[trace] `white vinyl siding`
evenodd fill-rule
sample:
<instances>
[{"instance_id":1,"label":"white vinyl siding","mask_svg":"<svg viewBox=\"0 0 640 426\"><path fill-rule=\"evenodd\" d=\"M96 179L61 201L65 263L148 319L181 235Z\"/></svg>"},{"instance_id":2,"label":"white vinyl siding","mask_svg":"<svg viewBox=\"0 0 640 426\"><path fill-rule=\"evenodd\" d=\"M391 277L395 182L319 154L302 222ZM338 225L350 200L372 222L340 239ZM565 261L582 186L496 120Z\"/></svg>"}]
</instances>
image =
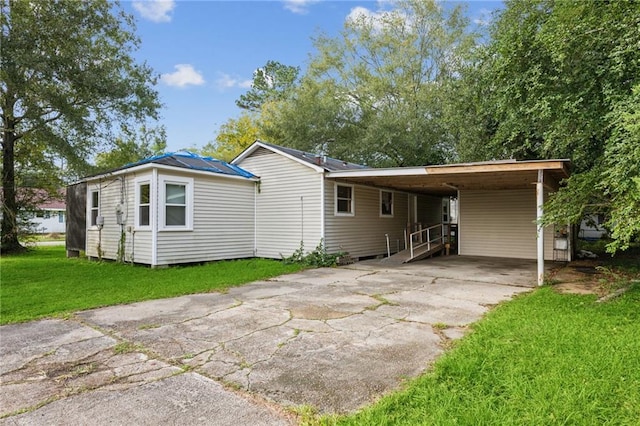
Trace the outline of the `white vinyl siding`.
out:
<instances>
[{"instance_id":1,"label":"white vinyl siding","mask_svg":"<svg viewBox=\"0 0 640 426\"><path fill-rule=\"evenodd\" d=\"M459 208L459 223L460 255L466 255L532 259L537 258L536 227L536 199L535 188L532 184L532 189L518 190L478 191L467 190L460 191ZM549 226L544 232L545 244L545 259L552 260L553 256L553 235L552 230Z\"/></svg>"},{"instance_id":2,"label":"white vinyl siding","mask_svg":"<svg viewBox=\"0 0 640 426\"><path fill-rule=\"evenodd\" d=\"M87 182L88 197L92 196L91 191L100 191L100 213L104 218L104 226L100 232L97 227L87 226L86 255L95 258L99 258L98 247L99 243L102 253L102 258L116 261L118 253L118 244L123 230L124 232L124 261L149 264L151 260L151 232L130 232L134 229L136 179L131 175L124 175L119 177ZM116 207L120 203L123 210L124 227L117 224ZM124 179L123 185L119 179ZM147 179L151 179L149 174Z\"/></svg>"},{"instance_id":3,"label":"white vinyl siding","mask_svg":"<svg viewBox=\"0 0 640 426\"><path fill-rule=\"evenodd\" d=\"M256 197L256 255L260 257L280 259L289 256L300 247L303 240L305 252L314 250L321 240L321 184L322 174L285 156L261 148L237 164L262 179Z\"/></svg>"},{"instance_id":4,"label":"white vinyl siding","mask_svg":"<svg viewBox=\"0 0 640 426\"><path fill-rule=\"evenodd\" d=\"M175 229L159 229L157 239L157 265L162 265L253 257L254 243L254 182L242 179L231 179L212 175L211 177L198 175L193 178L193 200L192 205L193 223L191 228L183 230ZM159 182L179 182L187 178L174 175L165 175L161 173L158 177Z\"/></svg>"},{"instance_id":5,"label":"white vinyl siding","mask_svg":"<svg viewBox=\"0 0 640 426\"><path fill-rule=\"evenodd\" d=\"M356 185L353 188L355 216L343 216L335 215L335 199L334 194L336 182L327 180L325 184L325 201L326 223L325 235L327 251L332 252L347 251L352 257L363 257L386 254L386 241L385 234L389 234L391 252L395 253L399 247L401 251L404 247L404 232L407 222L407 194L394 192L393 201L396 205L394 217L380 217L380 189Z\"/></svg>"}]
</instances>

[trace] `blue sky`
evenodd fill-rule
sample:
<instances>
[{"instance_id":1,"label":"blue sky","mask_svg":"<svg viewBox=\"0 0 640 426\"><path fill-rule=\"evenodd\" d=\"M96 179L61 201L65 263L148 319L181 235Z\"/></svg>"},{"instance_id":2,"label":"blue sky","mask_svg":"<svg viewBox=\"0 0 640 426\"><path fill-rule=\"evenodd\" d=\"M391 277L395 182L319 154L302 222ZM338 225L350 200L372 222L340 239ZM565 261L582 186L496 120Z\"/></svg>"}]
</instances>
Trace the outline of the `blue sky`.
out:
<instances>
[{"instance_id":1,"label":"blue sky","mask_svg":"<svg viewBox=\"0 0 640 426\"><path fill-rule=\"evenodd\" d=\"M164 106L160 122L167 128L167 151L174 151L191 147L199 147L214 140L220 125L242 112L234 103L238 97L249 89L254 70L272 59L286 65L299 66L304 70L313 51L312 37L320 32L333 36L337 35L350 13L376 13L389 5L388 1L366 1L354 0L332 1L318 0L248 1L215 1L143 0L123 3L125 10L136 17L138 34L143 42L136 54L138 60L147 62L161 77L157 88ZM469 18L479 26L490 17L490 12L502 6L501 1L466 1ZM458 2L447 2L452 5Z\"/></svg>"}]
</instances>

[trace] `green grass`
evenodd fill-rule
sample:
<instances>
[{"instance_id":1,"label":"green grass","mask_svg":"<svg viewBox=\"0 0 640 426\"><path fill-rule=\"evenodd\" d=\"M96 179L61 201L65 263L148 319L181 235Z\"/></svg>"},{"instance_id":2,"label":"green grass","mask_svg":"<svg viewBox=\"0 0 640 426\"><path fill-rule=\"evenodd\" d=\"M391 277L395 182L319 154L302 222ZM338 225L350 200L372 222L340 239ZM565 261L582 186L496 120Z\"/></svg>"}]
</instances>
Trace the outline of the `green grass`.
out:
<instances>
[{"instance_id":1,"label":"green grass","mask_svg":"<svg viewBox=\"0 0 640 426\"><path fill-rule=\"evenodd\" d=\"M301 266L273 260L256 259L215 262L199 266L174 267L162 269L152 269L147 267L126 265L107 262L91 262L85 259L66 259L64 246L39 247L21 255L3 256L0 260L0 324L25 321L48 316L63 316L75 311L98 307L202 292L221 291L246 283L300 270Z\"/></svg>"},{"instance_id":2,"label":"green grass","mask_svg":"<svg viewBox=\"0 0 640 426\"><path fill-rule=\"evenodd\" d=\"M634 284L627 293L606 303L595 303L595 296L559 295L550 288L543 288L499 306L473 327L473 332L455 345L454 349L438 360L430 372L407 384L404 389L383 398L377 403L352 416L320 418L321 424L355 425L545 425L560 424L583 425L637 425L640 421L640 284Z\"/></svg>"}]
</instances>

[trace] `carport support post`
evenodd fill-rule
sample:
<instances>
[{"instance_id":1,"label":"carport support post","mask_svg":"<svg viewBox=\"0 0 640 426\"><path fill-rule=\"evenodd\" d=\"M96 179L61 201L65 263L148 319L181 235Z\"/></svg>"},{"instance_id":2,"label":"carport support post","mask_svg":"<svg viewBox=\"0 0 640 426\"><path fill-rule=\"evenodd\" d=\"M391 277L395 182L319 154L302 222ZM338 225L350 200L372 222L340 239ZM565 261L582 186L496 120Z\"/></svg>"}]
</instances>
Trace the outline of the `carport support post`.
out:
<instances>
[{"instance_id":1,"label":"carport support post","mask_svg":"<svg viewBox=\"0 0 640 426\"><path fill-rule=\"evenodd\" d=\"M536 216L537 232L537 285L542 286L544 282L544 229L541 223L541 220L544 212L543 208L544 198L544 189L543 185L544 183L543 170L538 170L538 175L536 185L536 196L537 212Z\"/></svg>"}]
</instances>

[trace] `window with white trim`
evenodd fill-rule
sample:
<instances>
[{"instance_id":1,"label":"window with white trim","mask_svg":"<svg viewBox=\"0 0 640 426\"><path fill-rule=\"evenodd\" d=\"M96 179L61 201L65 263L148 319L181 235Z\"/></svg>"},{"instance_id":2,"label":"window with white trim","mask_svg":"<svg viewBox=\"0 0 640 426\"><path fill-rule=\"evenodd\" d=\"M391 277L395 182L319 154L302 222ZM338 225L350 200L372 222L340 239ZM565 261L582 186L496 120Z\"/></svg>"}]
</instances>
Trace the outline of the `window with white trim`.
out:
<instances>
[{"instance_id":1,"label":"window with white trim","mask_svg":"<svg viewBox=\"0 0 640 426\"><path fill-rule=\"evenodd\" d=\"M335 215L344 215L353 216L355 212L354 211L354 189L352 185L335 184Z\"/></svg>"},{"instance_id":2,"label":"window with white trim","mask_svg":"<svg viewBox=\"0 0 640 426\"><path fill-rule=\"evenodd\" d=\"M165 207L165 226L186 226L187 201L186 196L187 184L171 183L166 183L165 190L166 190Z\"/></svg>"},{"instance_id":3,"label":"window with white trim","mask_svg":"<svg viewBox=\"0 0 640 426\"><path fill-rule=\"evenodd\" d=\"M136 228L145 228L150 227L151 219L151 186L149 181L142 181L137 183L136 190Z\"/></svg>"},{"instance_id":4,"label":"window with white trim","mask_svg":"<svg viewBox=\"0 0 640 426\"><path fill-rule=\"evenodd\" d=\"M393 217L394 213L393 206L393 192L389 191L381 190L380 193L380 217Z\"/></svg>"},{"instance_id":5,"label":"window with white trim","mask_svg":"<svg viewBox=\"0 0 640 426\"><path fill-rule=\"evenodd\" d=\"M161 177L160 181L161 189L161 198L162 202L160 210L160 230L191 230L193 221L193 178Z\"/></svg>"},{"instance_id":6,"label":"window with white trim","mask_svg":"<svg viewBox=\"0 0 640 426\"><path fill-rule=\"evenodd\" d=\"M97 217L99 216L100 202L100 195L98 190L91 190L89 196L90 221L90 226L97 226Z\"/></svg>"}]
</instances>

